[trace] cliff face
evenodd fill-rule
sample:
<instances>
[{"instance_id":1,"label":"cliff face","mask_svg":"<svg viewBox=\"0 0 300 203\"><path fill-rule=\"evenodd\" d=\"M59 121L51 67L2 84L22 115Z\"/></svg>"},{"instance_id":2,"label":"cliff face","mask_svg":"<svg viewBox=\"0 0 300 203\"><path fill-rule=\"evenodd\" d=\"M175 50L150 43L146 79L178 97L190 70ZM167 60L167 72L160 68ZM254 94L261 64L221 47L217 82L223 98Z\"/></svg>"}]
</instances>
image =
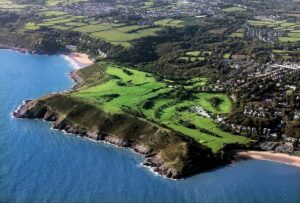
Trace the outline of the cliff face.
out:
<instances>
[{"instance_id":1,"label":"cliff face","mask_svg":"<svg viewBox=\"0 0 300 203\"><path fill-rule=\"evenodd\" d=\"M66 132L97 140L103 140L116 145L124 147L129 147L139 153L143 154L146 158L144 164L153 168L153 170L162 175L175 179L185 177L195 173L207 170L222 164L221 159L205 146L201 146L193 140L165 129L143 120L124 114L110 114L105 112L97 107L83 101L74 98L65 94L57 94L44 97L37 100L27 101L13 114L18 118L27 118L31 119L36 118L42 119L53 122L54 129L65 130Z\"/></svg>"}]
</instances>

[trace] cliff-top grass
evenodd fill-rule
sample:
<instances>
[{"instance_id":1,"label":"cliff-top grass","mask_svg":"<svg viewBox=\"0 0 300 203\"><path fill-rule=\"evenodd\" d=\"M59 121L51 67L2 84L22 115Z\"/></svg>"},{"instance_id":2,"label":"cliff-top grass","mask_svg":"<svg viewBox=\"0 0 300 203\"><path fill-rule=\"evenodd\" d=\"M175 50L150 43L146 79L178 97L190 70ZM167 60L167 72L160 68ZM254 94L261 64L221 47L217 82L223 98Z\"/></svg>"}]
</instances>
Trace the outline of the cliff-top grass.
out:
<instances>
[{"instance_id":1,"label":"cliff-top grass","mask_svg":"<svg viewBox=\"0 0 300 203\"><path fill-rule=\"evenodd\" d=\"M207 83L208 78L197 78L187 81L188 84L177 84L172 81L157 81L154 76L148 73L127 68L108 65L103 72L109 77L103 83L90 87L80 89L71 93L72 97L88 102L109 113L114 114L126 113L155 123L162 127L170 129L190 137L199 142L211 148L215 152L223 148L225 144L234 143L240 143L245 144L249 141L247 138L231 134L231 133L222 131L213 117L231 112L232 102L228 96L224 93L211 93L196 91ZM190 96L182 92L192 92ZM203 109L199 112L193 109ZM217 104L211 101L218 100ZM184 96L177 96L182 93Z\"/></svg>"}]
</instances>

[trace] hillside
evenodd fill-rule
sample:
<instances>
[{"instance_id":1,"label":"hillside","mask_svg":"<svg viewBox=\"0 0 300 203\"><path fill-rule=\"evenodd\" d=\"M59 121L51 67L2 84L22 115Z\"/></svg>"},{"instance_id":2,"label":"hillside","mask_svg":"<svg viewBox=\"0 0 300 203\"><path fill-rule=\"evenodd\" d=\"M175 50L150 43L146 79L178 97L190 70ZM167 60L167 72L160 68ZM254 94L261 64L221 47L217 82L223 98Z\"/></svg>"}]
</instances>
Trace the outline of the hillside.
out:
<instances>
[{"instance_id":1,"label":"hillside","mask_svg":"<svg viewBox=\"0 0 300 203\"><path fill-rule=\"evenodd\" d=\"M97 140L103 140L124 147L129 147L142 154L146 155L145 165L153 167L156 172L171 178L180 178L221 165L225 163L223 148L227 144L236 144L245 145L250 141L246 138L220 130L213 118L230 111L231 100L224 94L215 94L203 93L198 89L198 98L186 95L180 96L178 89L166 84L173 81L158 81L150 74L123 67L119 67L109 63L100 63L80 70L72 75L81 78L76 88L67 93L50 95L31 101L26 102L14 115L19 118L38 118L53 122L53 127L71 133ZM181 86L192 91L206 84L206 79L197 79ZM195 105L202 106L207 116L199 115L187 108ZM218 104L212 104L212 98L219 98Z\"/></svg>"}]
</instances>

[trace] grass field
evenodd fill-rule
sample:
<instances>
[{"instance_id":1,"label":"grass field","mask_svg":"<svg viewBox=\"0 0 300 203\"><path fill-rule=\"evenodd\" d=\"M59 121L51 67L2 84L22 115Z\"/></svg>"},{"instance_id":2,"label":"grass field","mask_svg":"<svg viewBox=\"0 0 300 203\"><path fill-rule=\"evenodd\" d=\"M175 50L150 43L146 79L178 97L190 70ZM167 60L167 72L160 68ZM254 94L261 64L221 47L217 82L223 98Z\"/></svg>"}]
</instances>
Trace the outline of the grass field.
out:
<instances>
[{"instance_id":1,"label":"grass field","mask_svg":"<svg viewBox=\"0 0 300 203\"><path fill-rule=\"evenodd\" d=\"M229 12L239 12L247 10L246 9L238 7L227 7L229 8L222 9L222 11Z\"/></svg>"},{"instance_id":2,"label":"grass field","mask_svg":"<svg viewBox=\"0 0 300 203\"><path fill-rule=\"evenodd\" d=\"M277 39L281 42L300 42L300 37L280 37Z\"/></svg>"},{"instance_id":3,"label":"grass field","mask_svg":"<svg viewBox=\"0 0 300 203\"><path fill-rule=\"evenodd\" d=\"M73 3L83 1L87 1L85 0L63 0L65 1L59 0L47 0L46 3L48 6L54 6L60 3L65 4L65 5Z\"/></svg>"},{"instance_id":4,"label":"grass field","mask_svg":"<svg viewBox=\"0 0 300 203\"><path fill-rule=\"evenodd\" d=\"M1 0L0 3L0 10L8 11L12 11L16 10L25 9L26 7L26 5L24 4L14 3L13 1L7 0Z\"/></svg>"},{"instance_id":5,"label":"grass field","mask_svg":"<svg viewBox=\"0 0 300 203\"><path fill-rule=\"evenodd\" d=\"M162 29L160 28L146 28L144 29L145 28L141 26L139 27L143 29L138 30L138 27L134 26L125 26L123 27L119 27L111 29L91 33L91 37L92 36L96 38L103 39L108 42L110 42L114 44L119 44L123 46L128 47L130 46L130 41L144 37L151 36L155 36L158 31ZM135 30L137 31L132 31Z\"/></svg>"},{"instance_id":6,"label":"grass field","mask_svg":"<svg viewBox=\"0 0 300 203\"><path fill-rule=\"evenodd\" d=\"M292 51L282 50L272 50L272 53L277 54L285 54L292 53Z\"/></svg>"},{"instance_id":7,"label":"grass field","mask_svg":"<svg viewBox=\"0 0 300 203\"><path fill-rule=\"evenodd\" d=\"M85 17L81 16L73 16L62 12L50 11L44 11L39 14L45 17L42 21L37 23L31 22L25 24L24 28L28 30L35 30L40 28L41 27L49 27L61 30L66 30L71 29L76 26L81 26L86 24L84 23L80 22L85 20Z\"/></svg>"},{"instance_id":8,"label":"grass field","mask_svg":"<svg viewBox=\"0 0 300 203\"><path fill-rule=\"evenodd\" d=\"M178 27L182 27L184 26L184 22L180 20L171 19L167 18L168 19L163 19L155 21L154 24L156 25L165 26Z\"/></svg>"},{"instance_id":9,"label":"grass field","mask_svg":"<svg viewBox=\"0 0 300 203\"><path fill-rule=\"evenodd\" d=\"M120 24L104 23L97 23L99 24L95 24L87 25L75 28L72 30L84 33L91 33L98 32L106 30L112 29L116 27L122 26L124 24Z\"/></svg>"},{"instance_id":10,"label":"grass field","mask_svg":"<svg viewBox=\"0 0 300 203\"><path fill-rule=\"evenodd\" d=\"M232 54L227 53L223 55L224 60L225 59L229 59L231 55Z\"/></svg>"},{"instance_id":11,"label":"grass field","mask_svg":"<svg viewBox=\"0 0 300 203\"><path fill-rule=\"evenodd\" d=\"M190 62L202 61L206 60L206 57L208 57L213 53L210 51L189 51L185 53L184 56L178 57L179 60Z\"/></svg>"},{"instance_id":12,"label":"grass field","mask_svg":"<svg viewBox=\"0 0 300 203\"><path fill-rule=\"evenodd\" d=\"M63 12L45 11L39 14L45 16L44 22L35 23L31 22L26 24L25 29L32 30L38 29L43 26L50 27L57 29L64 30L71 30L87 34L98 39L102 39L115 45L121 45L125 47L131 47L131 41L137 39L144 37L150 36L154 36L163 28L159 27L153 27L137 25L129 25L110 23L101 22L91 23L87 23L88 20L81 16L74 16L62 13ZM173 20L176 24L180 23L179 21Z\"/></svg>"},{"instance_id":13,"label":"grass field","mask_svg":"<svg viewBox=\"0 0 300 203\"><path fill-rule=\"evenodd\" d=\"M246 143L248 140L244 137L233 135L227 132L224 132L217 127L217 123L210 117L225 114L231 111L232 102L226 94L222 93L212 93L196 92L191 96L180 100L176 99L174 95L178 90L177 84L172 81L164 81L158 82L151 74L123 67L117 67L113 65L108 65L105 71L107 75L109 75L111 79L100 85L80 90L71 94L71 96L82 99L93 104L109 113L120 113L125 112L158 124L182 133L193 138L197 141L213 149L215 152L221 149L226 143ZM206 85L207 78L195 78L185 82L184 89L191 90ZM192 110L191 107L201 107L212 116L206 117ZM210 101L214 98L218 98L219 102L216 106ZM189 123L189 126L183 123Z\"/></svg>"},{"instance_id":14,"label":"grass field","mask_svg":"<svg viewBox=\"0 0 300 203\"><path fill-rule=\"evenodd\" d=\"M192 51L190 52L186 52L185 55L190 56L200 56L201 52L202 51Z\"/></svg>"},{"instance_id":15,"label":"grass field","mask_svg":"<svg viewBox=\"0 0 300 203\"><path fill-rule=\"evenodd\" d=\"M287 32L287 36L282 37L278 37L278 40L281 42L299 42L300 40L300 34L299 36L300 31L299 29L300 25L300 21L293 22L289 22L286 20L275 20L272 19L268 20L249 20L248 23L253 26L263 27L267 27L272 28L275 30L280 30L285 31Z\"/></svg>"},{"instance_id":16,"label":"grass field","mask_svg":"<svg viewBox=\"0 0 300 203\"><path fill-rule=\"evenodd\" d=\"M59 11L55 11L47 10L49 11L44 11L39 13L41 16L46 17L55 17L65 15L67 15L67 13Z\"/></svg>"},{"instance_id":17,"label":"grass field","mask_svg":"<svg viewBox=\"0 0 300 203\"><path fill-rule=\"evenodd\" d=\"M25 30L37 30L43 27L47 27L62 30L68 30L75 31L87 34L97 39L101 39L112 44L116 45L120 45L126 47L130 47L132 41L143 37L153 36L157 35L157 32L163 29L164 26L182 27L184 22L180 20L172 19L165 19L159 20L154 22L154 26L144 25L131 25L119 24L107 22L102 22L82 16L76 16L59 11L52 11L50 5L56 5L61 1L53 0L48 0L47 4L49 7L42 10L43 11L38 14L42 17L41 21L40 19L36 22L28 22L24 27ZM63 2L64 4L74 2L80 0L71 0Z\"/></svg>"},{"instance_id":18,"label":"grass field","mask_svg":"<svg viewBox=\"0 0 300 203\"><path fill-rule=\"evenodd\" d=\"M244 29L239 29L237 30L230 35L232 37L243 38L244 36Z\"/></svg>"}]
</instances>

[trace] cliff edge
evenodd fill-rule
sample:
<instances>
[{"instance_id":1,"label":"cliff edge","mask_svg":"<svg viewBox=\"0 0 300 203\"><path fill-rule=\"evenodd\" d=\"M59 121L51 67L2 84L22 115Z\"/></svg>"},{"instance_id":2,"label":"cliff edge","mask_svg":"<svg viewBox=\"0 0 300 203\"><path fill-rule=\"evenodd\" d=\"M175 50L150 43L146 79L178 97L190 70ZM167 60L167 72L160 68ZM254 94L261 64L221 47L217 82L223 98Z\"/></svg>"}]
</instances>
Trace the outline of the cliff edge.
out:
<instances>
[{"instance_id":1,"label":"cliff edge","mask_svg":"<svg viewBox=\"0 0 300 203\"><path fill-rule=\"evenodd\" d=\"M166 129L142 119L125 114L111 114L106 112L87 102L74 98L67 94L54 94L34 100L26 101L13 115L18 118L41 119L53 122L53 128L66 131L66 132L99 141L105 141L123 147L129 147L146 157L144 165L151 167L156 172L167 177L177 179L192 175L196 173L214 168L223 164L223 162L219 155L215 154L208 148L197 143L192 139Z\"/></svg>"}]
</instances>

